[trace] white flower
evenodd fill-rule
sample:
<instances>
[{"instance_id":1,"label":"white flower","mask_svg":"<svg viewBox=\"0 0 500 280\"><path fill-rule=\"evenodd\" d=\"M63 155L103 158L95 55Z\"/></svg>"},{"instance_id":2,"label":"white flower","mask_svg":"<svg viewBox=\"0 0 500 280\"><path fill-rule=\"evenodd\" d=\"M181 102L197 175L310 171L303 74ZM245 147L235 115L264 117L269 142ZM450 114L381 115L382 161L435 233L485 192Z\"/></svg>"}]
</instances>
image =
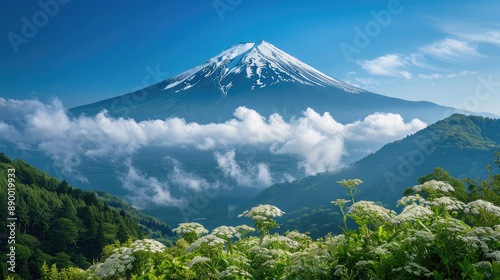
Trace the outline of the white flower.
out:
<instances>
[{"instance_id":1,"label":"white flower","mask_svg":"<svg viewBox=\"0 0 500 280\"><path fill-rule=\"evenodd\" d=\"M461 232L465 231L468 227L462 223L462 221L452 218L448 218L446 219L439 219L433 222L432 226L431 224L431 229L440 230L445 230L451 232Z\"/></svg>"},{"instance_id":2,"label":"white flower","mask_svg":"<svg viewBox=\"0 0 500 280\"><path fill-rule=\"evenodd\" d=\"M431 203L434 206L438 206L449 211L457 210L461 210L465 207L465 203L462 202L454 198L444 196L433 200Z\"/></svg>"},{"instance_id":3,"label":"white flower","mask_svg":"<svg viewBox=\"0 0 500 280\"><path fill-rule=\"evenodd\" d=\"M240 238L241 238L241 233L236 230L237 229L231 226L220 226L212 231L212 235L218 236L218 237L222 238L226 238L231 239L235 237Z\"/></svg>"},{"instance_id":4,"label":"white flower","mask_svg":"<svg viewBox=\"0 0 500 280\"><path fill-rule=\"evenodd\" d=\"M475 264L473 264L474 267L480 269L488 269L493 266L492 265L489 261L481 261Z\"/></svg>"},{"instance_id":5,"label":"white flower","mask_svg":"<svg viewBox=\"0 0 500 280\"><path fill-rule=\"evenodd\" d=\"M424 206L430 204L430 202L423 198L418 194L415 195L407 196L401 198L398 202L397 206L401 205L403 206L412 205L416 205L418 201L418 205Z\"/></svg>"},{"instance_id":6,"label":"white flower","mask_svg":"<svg viewBox=\"0 0 500 280\"><path fill-rule=\"evenodd\" d=\"M498 250L496 250L492 252L485 255L487 258L491 258L497 262L500 262L500 251Z\"/></svg>"},{"instance_id":7,"label":"white flower","mask_svg":"<svg viewBox=\"0 0 500 280\"><path fill-rule=\"evenodd\" d=\"M200 236L209 232L205 229L202 225L198 223L193 222L191 223L181 223L178 228L173 229L173 232L176 232L182 235L194 232L197 236Z\"/></svg>"},{"instance_id":8,"label":"white flower","mask_svg":"<svg viewBox=\"0 0 500 280\"><path fill-rule=\"evenodd\" d=\"M394 222L393 217L396 215L395 212L378 205L371 201L359 201L350 206L347 214L354 215L358 217L366 216L370 218L375 223L382 221L387 221Z\"/></svg>"},{"instance_id":9,"label":"white flower","mask_svg":"<svg viewBox=\"0 0 500 280\"><path fill-rule=\"evenodd\" d=\"M281 216L286 213L282 211L277 207L272 205L265 204L267 205L260 205L256 207L253 207L250 211L246 211L239 215L237 216L239 217L243 216L256 218L254 217L260 217L257 219L264 219L262 220L279 216Z\"/></svg>"},{"instance_id":10,"label":"white flower","mask_svg":"<svg viewBox=\"0 0 500 280\"><path fill-rule=\"evenodd\" d=\"M255 229L252 227L245 225L241 225L236 227L236 230L243 233L246 232L255 232Z\"/></svg>"},{"instance_id":11,"label":"white flower","mask_svg":"<svg viewBox=\"0 0 500 280\"><path fill-rule=\"evenodd\" d=\"M300 245L298 242L291 239L290 238L278 235L279 236L274 236L270 237L270 238L266 236L263 241L262 244L263 247L270 247L275 248L277 244L277 246L284 246L290 249L295 249L299 247Z\"/></svg>"},{"instance_id":12,"label":"white flower","mask_svg":"<svg viewBox=\"0 0 500 280\"><path fill-rule=\"evenodd\" d=\"M356 264L356 266L361 267L359 268L363 268L366 267L369 263L367 261L361 260L363 261L358 261Z\"/></svg>"},{"instance_id":13,"label":"white flower","mask_svg":"<svg viewBox=\"0 0 500 280\"><path fill-rule=\"evenodd\" d=\"M426 207L419 205L411 204L407 206L406 206L400 214L394 218L397 221L402 222L420 220L426 220L431 218L434 214L428 207Z\"/></svg>"},{"instance_id":14,"label":"white flower","mask_svg":"<svg viewBox=\"0 0 500 280\"><path fill-rule=\"evenodd\" d=\"M195 256L188 264L189 269L190 268L195 264L201 262L207 262L211 260L210 258L206 257L199 256Z\"/></svg>"},{"instance_id":15,"label":"white flower","mask_svg":"<svg viewBox=\"0 0 500 280\"><path fill-rule=\"evenodd\" d=\"M286 236L291 239L298 241L301 241L310 240L311 238L305 234L300 233L296 231L291 231L293 232L288 232L288 234Z\"/></svg>"},{"instance_id":16,"label":"white flower","mask_svg":"<svg viewBox=\"0 0 500 280\"><path fill-rule=\"evenodd\" d=\"M243 270L236 266L230 266L223 271L219 273L218 273L217 277L221 279L223 279L227 277L231 277L232 280L234 278L239 279L244 279L242 280L249 279L253 279L253 277L247 271Z\"/></svg>"},{"instance_id":17,"label":"white flower","mask_svg":"<svg viewBox=\"0 0 500 280\"><path fill-rule=\"evenodd\" d=\"M350 200L342 199L337 199L336 201L332 201L330 202L342 208L345 204L351 202Z\"/></svg>"},{"instance_id":18,"label":"white flower","mask_svg":"<svg viewBox=\"0 0 500 280\"><path fill-rule=\"evenodd\" d=\"M151 239L146 239L142 240L137 240L133 243L131 245L133 252L139 251L154 252L152 253L159 252L163 252L165 246L161 243L155 240Z\"/></svg>"},{"instance_id":19,"label":"white flower","mask_svg":"<svg viewBox=\"0 0 500 280\"><path fill-rule=\"evenodd\" d=\"M496 206L492 203L481 200L476 200L469 203L465 206L464 212L467 214L471 212L476 215L480 213L480 210L482 210L493 214L498 217L500 217L500 207Z\"/></svg>"},{"instance_id":20,"label":"white flower","mask_svg":"<svg viewBox=\"0 0 500 280\"><path fill-rule=\"evenodd\" d=\"M430 271L426 268L415 263L411 262L406 266L404 267L405 271L416 276L425 276L427 277L431 275Z\"/></svg>"},{"instance_id":21,"label":"white flower","mask_svg":"<svg viewBox=\"0 0 500 280\"><path fill-rule=\"evenodd\" d=\"M446 182L439 181L433 180L428 181L423 184L412 187L415 192L420 192L425 191L429 193L436 192L436 191L441 192L447 193L450 192L454 192L454 188L449 184Z\"/></svg>"},{"instance_id":22,"label":"white flower","mask_svg":"<svg viewBox=\"0 0 500 280\"><path fill-rule=\"evenodd\" d=\"M226 242L225 240L214 235L207 235L200 238L195 242L188 248L186 250L187 252L191 252L199 248L200 248L202 243L206 243L207 245L211 247L215 246L219 244L225 244Z\"/></svg>"},{"instance_id":23,"label":"white flower","mask_svg":"<svg viewBox=\"0 0 500 280\"><path fill-rule=\"evenodd\" d=\"M132 268L131 263L136 259L132 256L132 249L124 247L115 249L115 253L110 256L102 263L95 264L88 268L88 271L94 272L95 275L100 278L105 278L114 275L118 273L122 273L127 270Z\"/></svg>"}]
</instances>

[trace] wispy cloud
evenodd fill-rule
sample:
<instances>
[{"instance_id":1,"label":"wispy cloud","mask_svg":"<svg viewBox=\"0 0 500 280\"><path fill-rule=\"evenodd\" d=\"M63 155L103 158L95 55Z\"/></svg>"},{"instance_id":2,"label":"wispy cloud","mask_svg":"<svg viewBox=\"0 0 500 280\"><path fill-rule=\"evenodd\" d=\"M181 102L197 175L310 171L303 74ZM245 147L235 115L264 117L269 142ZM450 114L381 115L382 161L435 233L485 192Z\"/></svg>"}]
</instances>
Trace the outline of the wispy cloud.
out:
<instances>
[{"instance_id":1,"label":"wispy cloud","mask_svg":"<svg viewBox=\"0 0 500 280\"><path fill-rule=\"evenodd\" d=\"M403 77L409 79L413 76L407 71L403 69L407 67L406 63L405 58L397 54L389 54L384 56L379 57L373 60L365 60L357 62L363 69L374 75L386 76L393 77Z\"/></svg>"},{"instance_id":2,"label":"wispy cloud","mask_svg":"<svg viewBox=\"0 0 500 280\"><path fill-rule=\"evenodd\" d=\"M357 62L364 70L373 75L409 79L417 77L423 79L432 79L443 78L445 74L412 74L416 71L440 70L446 73L438 66L436 66L436 62L440 62L461 64L465 61L476 59L485 57L478 51L478 46L471 41L463 39L445 38L418 48L416 52L404 54L389 54L370 60L358 60Z\"/></svg>"},{"instance_id":3,"label":"wispy cloud","mask_svg":"<svg viewBox=\"0 0 500 280\"><path fill-rule=\"evenodd\" d=\"M483 56L477 51L477 45L472 44L470 41L461 40L449 38L444 38L446 39L439 40L431 44L425 45L420 48L418 53L413 54L417 56L422 56L424 60L428 56L440 60L456 61L464 58L479 57Z\"/></svg>"}]
</instances>

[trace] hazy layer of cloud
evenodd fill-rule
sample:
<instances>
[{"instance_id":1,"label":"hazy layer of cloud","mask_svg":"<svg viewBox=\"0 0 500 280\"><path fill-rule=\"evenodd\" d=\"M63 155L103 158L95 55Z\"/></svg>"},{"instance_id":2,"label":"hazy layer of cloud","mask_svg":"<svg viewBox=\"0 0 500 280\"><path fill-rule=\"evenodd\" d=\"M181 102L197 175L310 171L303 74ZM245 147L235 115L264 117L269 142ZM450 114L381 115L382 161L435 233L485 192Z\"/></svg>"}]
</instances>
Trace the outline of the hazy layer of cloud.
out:
<instances>
[{"instance_id":1,"label":"hazy layer of cloud","mask_svg":"<svg viewBox=\"0 0 500 280\"><path fill-rule=\"evenodd\" d=\"M248 187L255 187L260 188L270 186L273 182L269 168L269 166L264 163L257 163L256 165L252 163L247 163L243 166L239 164L235 159L236 154L234 149L233 149L225 153L216 152L215 155L218 167L223 173L227 177L235 181L236 181L237 185Z\"/></svg>"},{"instance_id":2,"label":"hazy layer of cloud","mask_svg":"<svg viewBox=\"0 0 500 280\"><path fill-rule=\"evenodd\" d=\"M152 147L168 147L204 150L212 152L216 163L213 170L218 170L241 186L256 187L264 187L282 179L282 175L272 177L272 167L265 162L238 162L235 147L256 147L268 149L271 153L291 155L297 157L299 169L310 175L326 171L332 171L342 166L342 158L346 153L345 142L350 141L383 143L396 140L423 128L427 125L416 118L405 124L401 116L396 114L377 113L355 122L347 124L340 124L327 112L322 115L309 108L302 115L285 122L279 114L273 114L266 118L254 110L243 107L237 108L234 113L235 118L225 122L207 124L189 123L179 118L169 118L162 120L152 120L137 122L132 119L112 118L104 111L93 117L82 116L77 118L70 116L60 101L55 100L50 104L44 104L35 100L7 100L0 98L0 110L2 118L0 122L0 141L14 143L20 149L40 151L51 158L64 174L82 180L87 180L77 170L82 161L93 160L102 160L124 162L143 148ZM205 179L184 171L180 163L172 159L167 159L171 164L168 175L169 184L136 170L131 162L128 163L123 183L125 188L132 192L145 187L144 196L150 197L150 202L158 204L162 201L170 205L179 205L184 202L179 198L175 198L170 194L169 183L193 191L198 191L219 187ZM140 200L149 201L146 197L139 195Z\"/></svg>"}]
</instances>

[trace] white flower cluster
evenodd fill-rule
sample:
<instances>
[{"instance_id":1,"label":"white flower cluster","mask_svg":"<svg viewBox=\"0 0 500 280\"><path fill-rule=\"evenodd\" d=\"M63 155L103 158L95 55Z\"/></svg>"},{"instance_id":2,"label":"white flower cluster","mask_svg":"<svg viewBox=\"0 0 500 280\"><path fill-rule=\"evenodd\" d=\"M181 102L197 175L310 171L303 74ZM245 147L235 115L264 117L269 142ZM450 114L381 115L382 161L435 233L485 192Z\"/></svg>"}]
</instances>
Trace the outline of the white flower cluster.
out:
<instances>
[{"instance_id":1,"label":"white flower cluster","mask_svg":"<svg viewBox=\"0 0 500 280\"><path fill-rule=\"evenodd\" d=\"M445 230L451 232L459 233L464 232L467 228L467 226L463 224L463 222L459 220L453 218L449 218L447 219L441 219L435 220L431 226L432 231L433 230Z\"/></svg>"},{"instance_id":2,"label":"white flower cluster","mask_svg":"<svg viewBox=\"0 0 500 280\"><path fill-rule=\"evenodd\" d=\"M446 182L439 181L433 180L428 181L423 184L412 187L415 192L420 192L425 191L429 193L432 193L437 191L446 193L450 192L454 192L454 188L449 184Z\"/></svg>"},{"instance_id":3,"label":"white flower cluster","mask_svg":"<svg viewBox=\"0 0 500 280\"><path fill-rule=\"evenodd\" d=\"M93 272L98 277L102 279L104 278L122 273L132 268L132 262L136 259L132 255L132 248L123 247L122 248L118 248L114 250L116 252L106 259L104 262L95 264L88 268L88 271Z\"/></svg>"},{"instance_id":4,"label":"white flower cluster","mask_svg":"<svg viewBox=\"0 0 500 280\"><path fill-rule=\"evenodd\" d=\"M344 265L336 265L335 267L334 276L342 276L344 271L345 267Z\"/></svg>"},{"instance_id":5,"label":"white flower cluster","mask_svg":"<svg viewBox=\"0 0 500 280\"><path fill-rule=\"evenodd\" d=\"M347 203L351 202L350 200L344 199L338 199L335 201L331 201L331 203L336 205L340 207L342 207Z\"/></svg>"},{"instance_id":6,"label":"white flower cluster","mask_svg":"<svg viewBox=\"0 0 500 280\"><path fill-rule=\"evenodd\" d=\"M405 265L404 270L410 274L412 274L416 276L420 276L431 277L432 275L428 269L415 263L411 262L406 266Z\"/></svg>"},{"instance_id":7,"label":"white flower cluster","mask_svg":"<svg viewBox=\"0 0 500 280\"><path fill-rule=\"evenodd\" d=\"M469 203L465 206L464 213L469 214L469 213L476 214L480 214L480 210L483 210L487 212L493 213L495 216L500 217L500 207L496 206L492 203L481 200L476 200Z\"/></svg>"},{"instance_id":8,"label":"white flower cluster","mask_svg":"<svg viewBox=\"0 0 500 280\"><path fill-rule=\"evenodd\" d=\"M315 274L315 273L326 274L326 270L328 266L328 262L330 258L330 255L327 249L323 249L319 247L316 243L312 243L303 251L293 253L290 257L291 261L291 265L288 269L299 271L306 271Z\"/></svg>"},{"instance_id":9,"label":"white flower cluster","mask_svg":"<svg viewBox=\"0 0 500 280\"><path fill-rule=\"evenodd\" d=\"M260 257L274 260L279 261L287 258L291 253L287 251L285 251L281 249L268 249L264 247L259 246L255 246L246 251L252 253Z\"/></svg>"},{"instance_id":10,"label":"white flower cluster","mask_svg":"<svg viewBox=\"0 0 500 280\"><path fill-rule=\"evenodd\" d=\"M397 214L393 211L385 208L376 204L372 201L360 201L355 203L349 207L348 215L354 215L360 217L366 216L375 221L394 221L393 218Z\"/></svg>"},{"instance_id":11,"label":"white flower cluster","mask_svg":"<svg viewBox=\"0 0 500 280\"><path fill-rule=\"evenodd\" d=\"M454 198L448 197L449 196L444 196L433 200L431 204L434 206L438 206L449 211L460 210L464 209L465 205L466 204Z\"/></svg>"},{"instance_id":12,"label":"white flower cluster","mask_svg":"<svg viewBox=\"0 0 500 280\"><path fill-rule=\"evenodd\" d=\"M486 256L484 257L491 258L497 262L500 262L500 250L496 250L492 252L485 255Z\"/></svg>"},{"instance_id":13,"label":"white flower cluster","mask_svg":"<svg viewBox=\"0 0 500 280\"><path fill-rule=\"evenodd\" d=\"M235 237L237 238L241 238L241 233L237 231L237 229L231 226L221 226L213 230L211 234L221 238L226 238L231 239Z\"/></svg>"},{"instance_id":14,"label":"white flower cluster","mask_svg":"<svg viewBox=\"0 0 500 280\"><path fill-rule=\"evenodd\" d=\"M249 279L253 279L252 275L236 266L229 266L223 271L217 274L218 278L223 279L227 277L231 279L239 279L244 280Z\"/></svg>"},{"instance_id":15,"label":"white flower cluster","mask_svg":"<svg viewBox=\"0 0 500 280\"><path fill-rule=\"evenodd\" d=\"M342 181L338 181L336 182L342 185L348 189L351 190L355 189L359 184L363 183L363 181L359 179L353 179L347 180L343 179Z\"/></svg>"},{"instance_id":16,"label":"white flower cluster","mask_svg":"<svg viewBox=\"0 0 500 280\"><path fill-rule=\"evenodd\" d=\"M269 238L268 236L265 236L264 241L263 239L262 246L265 247L272 247L274 248L278 246L283 247L285 247L289 249L297 249L300 245L298 242L287 237L278 235L279 236L273 236Z\"/></svg>"},{"instance_id":17,"label":"white flower cluster","mask_svg":"<svg viewBox=\"0 0 500 280\"><path fill-rule=\"evenodd\" d=\"M245 225L241 225L236 227L236 230L243 233L246 232L255 232L255 228Z\"/></svg>"},{"instance_id":18,"label":"white flower cluster","mask_svg":"<svg viewBox=\"0 0 500 280\"><path fill-rule=\"evenodd\" d=\"M296 231L292 231L287 233L286 236L287 237L296 241L303 242L307 240L311 240L311 238L305 234L300 233Z\"/></svg>"},{"instance_id":19,"label":"white flower cluster","mask_svg":"<svg viewBox=\"0 0 500 280\"><path fill-rule=\"evenodd\" d=\"M421 206L429 205L430 203L430 202L423 198L418 194L414 195L412 195L403 197L399 200L397 206L403 205L402 206L412 205L416 205L418 201L418 205L423 205Z\"/></svg>"},{"instance_id":20,"label":"white flower cluster","mask_svg":"<svg viewBox=\"0 0 500 280\"><path fill-rule=\"evenodd\" d=\"M475 264L473 264L473 267L480 269L488 269L493 266L492 265L489 261L481 261Z\"/></svg>"},{"instance_id":21,"label":"white flower cluster","mask_svg":"<svg viewBox=\"0 0 500 280\"><path fill-rule=\"evenodd\" d=\"M347 242L346 238L344 234L340 234L338 235L333 235L335 236L328 235L325 239L325 244L331 246L335 247L339 245L343 245ZM351 236L350 239L350 240L354 240Z\"/></svg>"},{"instance_id":22,"label":"white flower cluster","mask_svg":"<svg viewBox=\"0 0 500 280\"><path fill-rule=\"evenodd\" d=\"M155 240L151 239L145 239L143 240L137 240L131 244L131 246L133 250L133 252L140 251L152 252L154 253L159 252L163 252L165 246L161 243Z\"/></svg>"},{"instance_id":23,"label":"white flower cluster","mask_svg":"<svg viewBox=\"0 0 500 280\"><path fill-rule=\"evenodd\" d=\"M432 210L427 207L419 205L411 204L407 206L406 206L400 214L394 218L396 221L401 222L408 222L417 220L426 220L431 218L434 214Z\"/></svg>"},{"instance_id":24,"label":"white flower cluster","mask_svg":"<svg viewBox=\"0 0 500 280\"><path fill-rule=\"evenodd\" d=\"M201 224L193 222L189 223L180 223L178 228L173 229L173 232L176 232L182 235L194 232L197 236L200 236L209 232L209 231L204 228Z\"/></svg>"},{"instance_id":25,"label":"white flower cluster","mask_svg":"<svg viewBox=\"0 0 500 280\"><path fill-rule=\"evenodd\" d=\"M227 241L214 235L207 235L198 239L197 241L190 245L190 247L186 249L187 252L191 252L199 248L200 248L202 243L206 243L207 245L212 247L217 245L220 244L225 244L226 242Z\"/></svg>"},{"instance_id":26,"label":"white flower cluster","mask_svg":"<svg viewBox=\"0 0 500 280\"><path fill-rule=\"evenodd\" d=\"M196 256L188 263L188 267L191 268L194 264L202 262L207 262L211 261L211 259L207 257L197 256Z\"/></svg>"},{"instance_id":27,"label":"white flower cluster","mask_svg":"<svg viewBox=\"0 0 500 280\"><path fill-rule=\"evenodd\" d=\"M414 231L413 234L403 240L404 243L410 243L408 244L417 243L421 245L427 246L433 243L435 236L434 234L426 231Z\"/></svg>"},{"instance_id":28,"label":"white flower cluster","mask_svg":"<svg viewBox=\"0 0 500 280\"><path fill-rule=\"evenodd\" d=\"M495 246L500 242L500 233L488 227L478 227L466 233L465 237L461 240L473 246L472 247L481 249L485 255L492 252L489 247L488 244Z\"/></svg>"},{"instance_id":29,"label":"white flower cluster","mask_svg":"<svg viewBox=\"0 0 500 280\"><path fill-rule=\"evenodd\" d=\"M269 218L277 217L281 216L286 213L282 211L277 207L272 205L264 204L266 205L260 205L256 207L253 207L249 212L248 210L237 216L240 217L244 216L247 217L252 217L255 221L255 219L259 220L265 220Z\"/></svg>"}]
</instances>

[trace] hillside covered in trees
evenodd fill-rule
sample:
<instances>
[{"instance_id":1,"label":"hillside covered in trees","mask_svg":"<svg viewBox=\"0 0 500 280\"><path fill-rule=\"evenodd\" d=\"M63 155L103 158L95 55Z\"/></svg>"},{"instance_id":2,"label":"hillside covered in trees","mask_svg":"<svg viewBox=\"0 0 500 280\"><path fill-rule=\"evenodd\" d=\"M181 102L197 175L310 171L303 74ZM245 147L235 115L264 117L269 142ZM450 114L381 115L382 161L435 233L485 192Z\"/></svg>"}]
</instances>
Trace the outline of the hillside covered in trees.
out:
<instances>
[{"instance_id":1,"label":"hillside covered in trees","mask_svg":"<svg viewBox=\"0 0 500 280\"><path fill-rule=\"evenodd\" d=\"M45 262L49 265L56 264L58 268L76 267L87 269L94 261L98 261L103 248L117 240L124 242L130 238L134 239L142 239L148 237L148 232L167 238L171 231L169 226L145 215L136 218L137 213L127 208L122 210L111 207L93 192L71 187L66 181L60 181L37 169L22 160L13 161L1 153L0 160L0 233L5 238L8 234L7 221L8 215L7 192L8 168L15 168L15 188L16 192L15 213L17 218L15 239L16 263L15 273L22 279L39 279L41 275L40 268ZM8 245L0 247L3 280L7 272L6 259ZM149 227L139 224L138 220L145 222ZM115 197L115 204L120 202ZM101 193L101 197L106 195Z\"/></svg>"}]
</instances>

